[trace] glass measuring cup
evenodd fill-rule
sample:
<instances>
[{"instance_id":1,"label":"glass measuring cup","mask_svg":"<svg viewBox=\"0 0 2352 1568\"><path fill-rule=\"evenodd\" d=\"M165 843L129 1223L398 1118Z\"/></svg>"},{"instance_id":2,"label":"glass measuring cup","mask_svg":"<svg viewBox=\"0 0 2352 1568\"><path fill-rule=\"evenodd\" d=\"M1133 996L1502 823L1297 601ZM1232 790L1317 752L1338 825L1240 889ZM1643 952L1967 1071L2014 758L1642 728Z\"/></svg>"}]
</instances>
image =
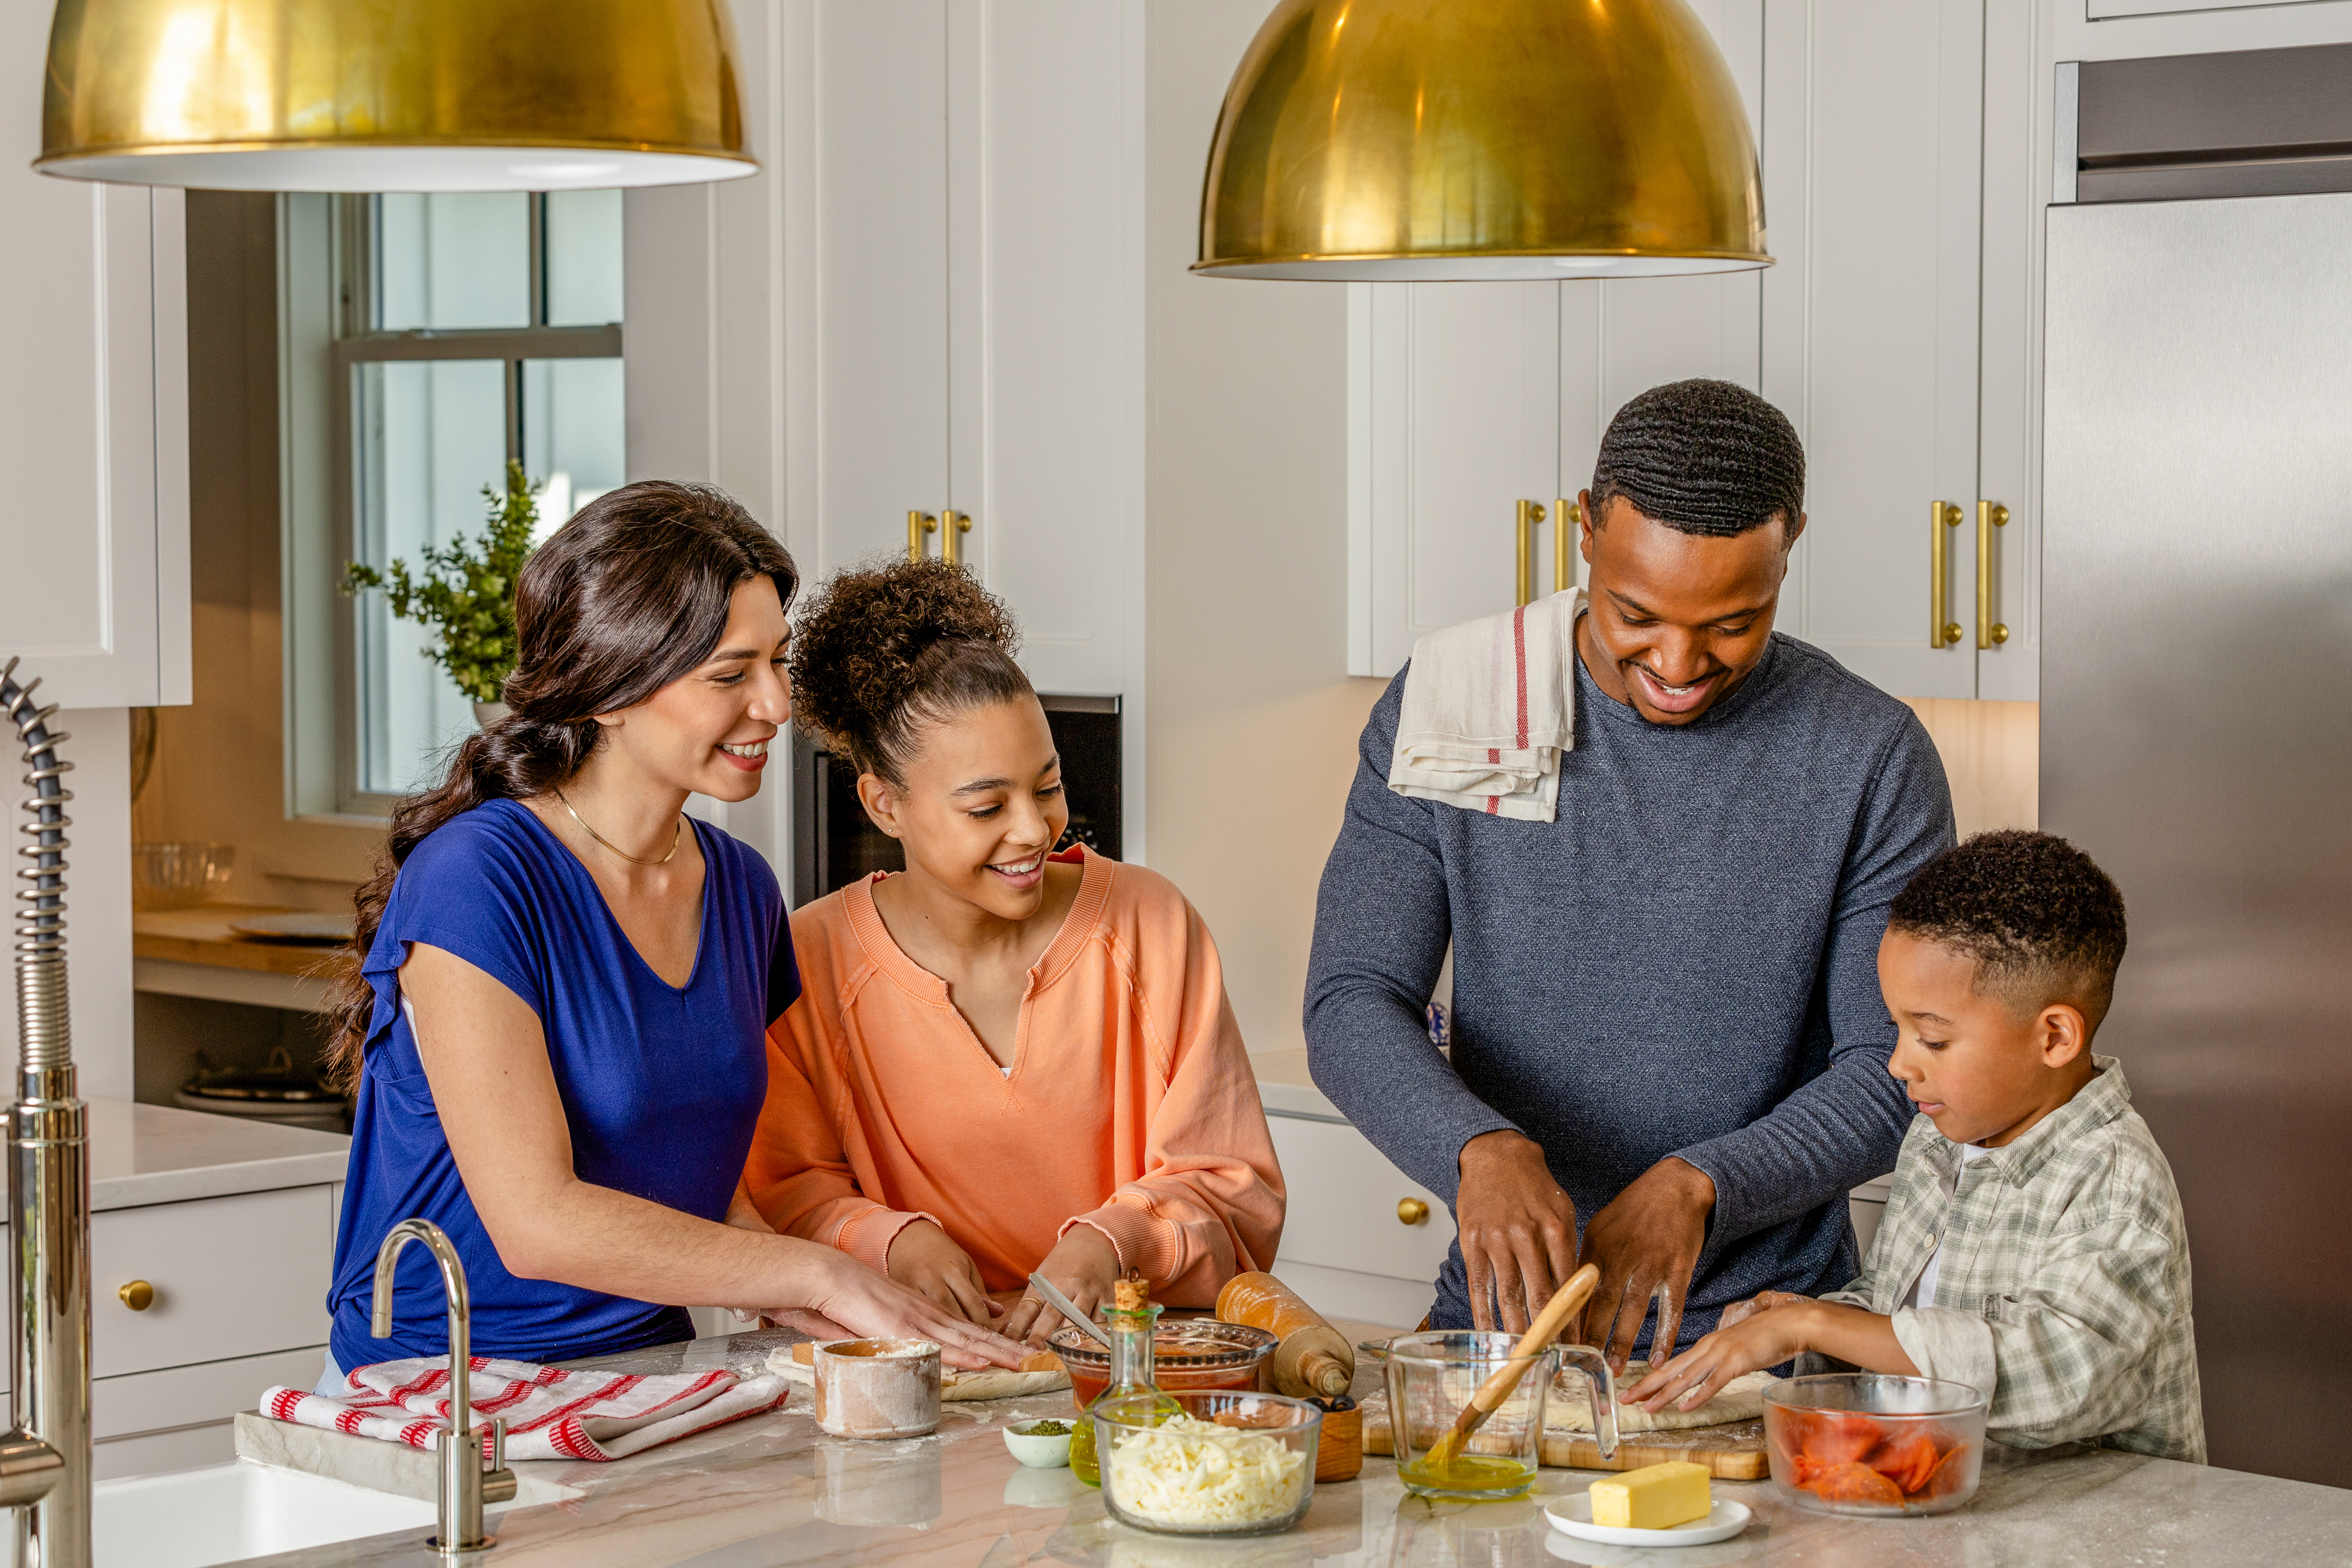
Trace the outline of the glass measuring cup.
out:
<instances>
[{"instance_id":1,"label":"glass measuring cup","mask_svg":"<svg viewBox=\"0 0 2352 1568\"><path fill-rule=\"evenodd\" d=\"M1521 1495L1532 1485L1539 1462L1546 1402L1557 1369L1564 1361L1587 1373L1596 1441L1604 1458L1614 1456L1617 1443L1613 1380L1601 1353L1589 1346L1549 1345L1531 1357L1516 1385L1454 1457L1433 1464L1433 1451L1487 1379L1511 1363L1518 1336L1499 1331L1441 1331L1403 1335L1389 1342L1385 1373L1398 1477L1409 1491L1424 1496L1482 1501Z\"/></svg>"}]
</instances>

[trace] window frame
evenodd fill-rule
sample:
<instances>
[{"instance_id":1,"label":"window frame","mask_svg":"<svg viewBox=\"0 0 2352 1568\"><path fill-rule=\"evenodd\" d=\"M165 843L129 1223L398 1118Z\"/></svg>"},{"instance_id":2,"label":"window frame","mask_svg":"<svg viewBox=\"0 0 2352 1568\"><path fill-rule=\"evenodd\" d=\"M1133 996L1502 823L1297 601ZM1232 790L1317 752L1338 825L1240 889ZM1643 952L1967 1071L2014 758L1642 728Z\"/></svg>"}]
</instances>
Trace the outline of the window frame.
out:
<instances>
[{"instance_id":1,"label":"window frame","mask_svg":"<svg viewBox=\"0 0 2352 1568\"><path fill-rule=\"evenodd\" d=\"M504 364L506 457L521 461L525 437L524 363L530 360L624 358L624 324L548 325L547 194L529 194L530 324L517 327L380 331L374 325L375 238L373 197L282 195L279 210L282 591L285 596L287 816L374 825L387 821L403 796L360 787L359 598L339 591L345 562L363 559L357 498L360 401L354 389L361 366L389 362L497 360ZM323 693L306 672L331 668L331 688Z\"/></svg>"}]
</instances>

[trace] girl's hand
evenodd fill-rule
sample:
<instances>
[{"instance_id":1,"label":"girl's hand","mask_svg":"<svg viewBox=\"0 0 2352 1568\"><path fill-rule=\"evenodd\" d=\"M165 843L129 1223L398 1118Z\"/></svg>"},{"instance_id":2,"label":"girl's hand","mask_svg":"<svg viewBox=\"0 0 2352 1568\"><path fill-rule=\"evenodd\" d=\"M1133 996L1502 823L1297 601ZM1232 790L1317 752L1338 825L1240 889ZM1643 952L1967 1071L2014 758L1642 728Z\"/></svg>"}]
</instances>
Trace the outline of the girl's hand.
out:
<instances>
[{"instance_id":1,"label":"girl's hand","mask_svg":"<svg viewBox=\"0 0 2352 1568\"><path fill-rule=\"evenodd\" d=\"M1019 1344L979 1327L927 1297L888 1279L844 1254L826 1247L830 1257L820 1260L815 1291L803 1310L838 1325L842 1331L829 1337L912 1338L934 1341L941 1346L943 1363L968 1371L993 1365L1019 1371L1024 1352ZM803 1324L772 1308L768 1314L798 1328Z\"/></svg>"},{"instance_id":2,"label":"girl's hand","mask_svg":"<svg viewBox=\"0 0 2352 1568\"><path fill-rule=\"evenodd\" d=\"M1037 1269L1089 1319L1098 1306L1110 1300L1122 1268L1116 1250L1104 1234L1089 1224L1072 1224ZM1000 1331L1008 1338L1044 1346L1049 1334L1062 1327L1063 1315L1033 1293L1024 1295L1014 1306Z\"/></svg>"},{"instance_id":3,"label":"girl's hand","mask_svg":"<svg viewBox=\"0 0 2352 1568\"><path fill-rule=\"evenodd\" d=\"M1654 1414L1670 1405L1686 1412L1703 1405L1733 1379L1757 1370L1777 1365L1812 1347L1808 1334L1816 1304L1811 1299L1769 1291L1744 1305L1748 1310L1735 1324L1727 1308L1724 1325L1618 1395L1622 1404L1636 1404Z\"/></svg>"},{"instance_id":4,"label":"girl's hand","mask_svg":"<svg viewBox=\"0 0 2352 1568\"><path fill-rule=\"evenodd\" d=\"M891 1240L887 1258L888 1278L927 1297L942 1308L984 1328L992 1323L997 1314L976 1264L939 1226L927 1219L918 1219L903 1226Z\"/></svg>"}]
</instances>

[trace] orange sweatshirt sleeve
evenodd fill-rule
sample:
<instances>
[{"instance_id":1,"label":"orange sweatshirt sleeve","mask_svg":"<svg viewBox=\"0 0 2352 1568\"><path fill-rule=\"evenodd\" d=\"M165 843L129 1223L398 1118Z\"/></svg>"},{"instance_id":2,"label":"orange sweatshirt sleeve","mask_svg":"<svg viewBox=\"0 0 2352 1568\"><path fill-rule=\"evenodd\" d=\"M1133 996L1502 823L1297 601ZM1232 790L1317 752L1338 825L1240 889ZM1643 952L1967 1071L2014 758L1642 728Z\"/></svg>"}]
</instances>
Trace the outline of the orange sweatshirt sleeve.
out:
<instances>
[{"instance_id":1,"label":"orange sweatshirt sleeve","mask_svg":"<svg viewBox=\"0 0 2352 1568\"><path fill-rule=\"evenodd\" d=\"M1271 1267L1286 1213L1285 1189L1251 1066L1223 984L1221 963L1213 940L1197 912L1173 889L1140 913L1131 943L1117 955L1129 971L1148 1046L1164 1066L1166 1088L1149 1120L1142 1175L1119 1186L1104 1205L1066 1223L1091 1225L1112 1241L1123 1267L1139 1268L1152 1283L1155 1296L1173 1306L1208 1306L1233 1274Z\"/></svg>"},{"instance_id":2,"label":"orange sweatshirt sleeve","mask_svg":"<svg viewBox=\"0 0 2352 1568\"><path fill-rule=\"evenodd\" d=\"M835 1247L878 1271L886 1271L890 1243L907 1225L932 1215L894 1210L865 1194L845 1150L845 1135L833 1110L832 1075L823 1070L828 1048L822 1009L831 998L810 987L768 1031L768 1088L744 1176L745 1190L761 1215L777 1232Z\"/></svg>"}]
</instances>

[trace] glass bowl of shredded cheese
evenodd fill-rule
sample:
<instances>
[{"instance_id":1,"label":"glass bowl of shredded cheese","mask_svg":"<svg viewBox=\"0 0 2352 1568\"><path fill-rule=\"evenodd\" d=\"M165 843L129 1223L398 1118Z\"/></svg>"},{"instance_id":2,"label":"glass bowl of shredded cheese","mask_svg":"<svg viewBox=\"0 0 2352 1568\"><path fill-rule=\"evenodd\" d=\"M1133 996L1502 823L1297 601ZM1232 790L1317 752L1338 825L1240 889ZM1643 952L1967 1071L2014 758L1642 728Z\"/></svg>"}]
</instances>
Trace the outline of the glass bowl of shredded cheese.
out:
<instances>
[{"instance_id":1,"label":"glass bowl of shredded cheese","mask_svg":"<svg viewBox=\"0 0 2352 1568\"><path fill-rule=\"evenodd\" d=\"M1126 1524L1155 1531L1192 1534L1261 1534L1289 1529L1304 1516L1311 1498L1322 1412L1309 1401L1244 1390L1165 1391L1183 1412L1174 1415L1141 1394L1094 1409L1104 1503L1113 1517Z\"/></svg>"}]
</instances>

